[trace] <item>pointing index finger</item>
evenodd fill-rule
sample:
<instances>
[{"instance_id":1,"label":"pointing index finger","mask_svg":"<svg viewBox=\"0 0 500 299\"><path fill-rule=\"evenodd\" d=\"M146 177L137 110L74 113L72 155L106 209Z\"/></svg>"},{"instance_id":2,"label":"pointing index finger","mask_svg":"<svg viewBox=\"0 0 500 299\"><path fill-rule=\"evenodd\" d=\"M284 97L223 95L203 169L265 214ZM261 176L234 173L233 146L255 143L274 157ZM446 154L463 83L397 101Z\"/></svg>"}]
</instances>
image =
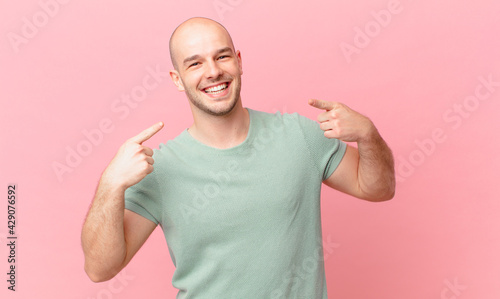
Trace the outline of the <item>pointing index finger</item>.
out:
<instances>
[{"instance_id":1,"label":"pointing index finger","mask_svg":"<svg viewBox=\"0 0 500 299\"><path fill-rule=\"evenodd\" d=\"M152 137L154 135L163 128L164 125L163 122L158 122L152 126L133 137L130 140L137 143L141 144Z\"/></svg>"},{"instance_id":2,"label":"pointing index finger","mask_svg":"<svg viewBox=\"0 0 500 299\"><path fill-rule=\"evenodd\" d=\"M335 107L334 103L327 101L315 99L311 99L308 101L309 105L310 105L316 108L326 110L328 111L334 109Z\"/></svg>"}]
</instances>

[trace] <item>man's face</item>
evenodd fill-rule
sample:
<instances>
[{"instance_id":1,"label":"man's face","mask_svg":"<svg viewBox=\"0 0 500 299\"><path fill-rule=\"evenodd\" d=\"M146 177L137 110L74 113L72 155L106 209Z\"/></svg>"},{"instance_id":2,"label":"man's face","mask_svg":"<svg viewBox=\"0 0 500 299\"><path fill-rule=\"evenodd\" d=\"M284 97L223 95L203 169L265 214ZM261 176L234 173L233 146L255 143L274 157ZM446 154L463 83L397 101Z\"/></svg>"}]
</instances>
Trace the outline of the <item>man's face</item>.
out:
<instances>
[{"instance_id":1,"label":"man's face","mask_svg":"<svg viewBox=\"0 0 500 299\"><path fill-rule=\"evenodd\" d=\"M208 26L202 26L194 25L180 32L173 42L178 70L170 73L179 90L185 91L192 105L192 109L197 109L208 114L218 116L225 115L232 111L240 99L241 81L242 70L241 65L241 57L239 51L235 52L230 39L226 31L218 26L214 25Z\"/></svg>"}]
</instances>

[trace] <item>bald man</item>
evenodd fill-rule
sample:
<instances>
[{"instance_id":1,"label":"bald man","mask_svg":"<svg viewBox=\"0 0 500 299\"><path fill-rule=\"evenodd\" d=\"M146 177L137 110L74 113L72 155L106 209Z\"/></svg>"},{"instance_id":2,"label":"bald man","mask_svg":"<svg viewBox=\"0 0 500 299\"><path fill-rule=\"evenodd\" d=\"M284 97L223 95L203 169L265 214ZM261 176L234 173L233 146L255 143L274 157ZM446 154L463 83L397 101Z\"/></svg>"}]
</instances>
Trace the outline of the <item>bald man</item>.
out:
<instances>
[{"instance_id":1,"label":"bald man","mask_svg":"<svg viewBox=\"0 0 500 299\"><path fill-rule=\"evenodd\" d=\"M297 114L266 113L243 107L240 92L243 71L241 53L236 51L228 31L217 22L204 18L192 18L181 24L170 38L170 53L174 68L170 75L177 89L187 95L193 116L193 124L155 151L142 144L163 127L161 121L125 142L102 174L95 196L82 230L82 245L85 256L85 270L92 281L99 282L111 279L127 265L158 224L162 227L175 269L171 284L178 289L178 298L327 298L320 219L320 194L322 183L337 190L368 201L383 201L393 198L395 187L393 157L371 120L341 103L312 99L307 104L322 110L317 118L320 124ZM344 142L357 142L357 148L350 146Z\"/></svg>"}]
</instances>

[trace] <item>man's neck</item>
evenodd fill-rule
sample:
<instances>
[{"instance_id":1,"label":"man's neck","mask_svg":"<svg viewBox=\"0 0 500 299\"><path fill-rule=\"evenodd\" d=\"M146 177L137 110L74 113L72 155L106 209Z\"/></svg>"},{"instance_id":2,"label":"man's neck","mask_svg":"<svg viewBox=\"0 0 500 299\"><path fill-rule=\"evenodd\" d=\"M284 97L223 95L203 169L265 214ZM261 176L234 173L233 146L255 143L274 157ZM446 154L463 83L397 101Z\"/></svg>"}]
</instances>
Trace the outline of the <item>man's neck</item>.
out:
<instances>
[{"instance_id":1,"label":"man's neck","mask_svg":"<svg viewBox=\"0 0 500 299\"><path fill-rule=\"evenodd\" d=\"M240 144L246 139L248 133L250 120L248 110L242 107L240 100L239 103L235 106L231 112L223 116L215 116L204 113L200 113L196 115L193 114L194 122L192 126L188 129L191 136L206 145L221 149L231 148Z\"/></svg>"}]
</instances>

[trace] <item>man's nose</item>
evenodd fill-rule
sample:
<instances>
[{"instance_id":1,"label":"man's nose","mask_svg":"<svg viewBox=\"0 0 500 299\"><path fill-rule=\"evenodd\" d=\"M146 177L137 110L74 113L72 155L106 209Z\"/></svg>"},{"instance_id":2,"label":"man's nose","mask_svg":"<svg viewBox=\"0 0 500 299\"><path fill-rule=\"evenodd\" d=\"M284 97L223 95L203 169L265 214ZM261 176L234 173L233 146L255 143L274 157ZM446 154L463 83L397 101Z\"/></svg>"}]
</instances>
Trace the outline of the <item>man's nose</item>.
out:
<instances>
[{"instance_id":1,"label":"man's nose","mask_svg":"<svg viewBox=\"0 0 500 299\"><path fill-rule=\"evenodd\" d=\"M206 64L206 70L205 75L207 79L213 79L217 78L222 75L223 72L219 65L218 65L216 61L212 61Z\"/></svg>"}]
</instances>

